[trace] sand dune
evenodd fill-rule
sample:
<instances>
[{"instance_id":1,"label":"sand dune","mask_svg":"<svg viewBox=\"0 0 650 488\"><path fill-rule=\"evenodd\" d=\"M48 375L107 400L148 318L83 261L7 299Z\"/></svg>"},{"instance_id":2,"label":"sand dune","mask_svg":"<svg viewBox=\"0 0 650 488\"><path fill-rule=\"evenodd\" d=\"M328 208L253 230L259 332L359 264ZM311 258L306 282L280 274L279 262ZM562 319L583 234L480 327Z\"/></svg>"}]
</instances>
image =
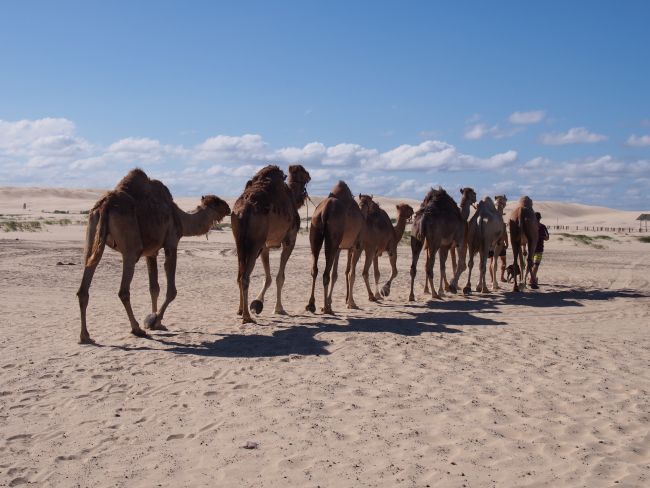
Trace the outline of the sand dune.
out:
<instances>
[{"instance_id":1,"label":"sand dune","mask_svg":"<svg viewBox=\"0 0 650 488\"><path fill-rule=\"evenodd\" d=\"M150 340L131 337L125 312L117 297L121 266L119 255L107 248L90 290L89 330L100 346L78 346L79 322L76 291L80 283L83 225L48 226L45 232L0 232L0 286L3 308L0 341L0 486L191 487L199 486L320 487L647 486L650 481L650 246L629 235L613 235L598 248L556 235L550 240L540 274L541 290L515 295L504 290L490 295L452 296L431 303L422 294L422 273L417 278L418 301L408 304L409 247L399 247L399 273L389 297L379 304L369 303L360 278L354 295L362 310L346 311L342 282L335 288L334 317L303 312L309 294L311 261L306 235L301 234L288 268L283 302L291 316L273 317L273 287L258 325L242 326L235 313L237 297L235 248L229 231L181 241L177 276L178 296L166 314L167 332L155 332ZM35 190L18 192L0 189L0 213L7 214L28 199L33 217L43 210L79 211L88 208L100 192ZM622 218L622 212L575 205L539 202L548 217L553 209L568 219ZM130 295L138 319L150 311L145 263L139 262ZM262 273L258 264L251 279L254 292L261 286ZM273 252L271 264L275 273L280 253ZM322 283L317 281L318 306L322 301ZM388 262L381 261L383 280L388 274ZM188 209L196 199L178 199ZM380 200L388 208L394 200Z\"/></svg>"}]
</instances>

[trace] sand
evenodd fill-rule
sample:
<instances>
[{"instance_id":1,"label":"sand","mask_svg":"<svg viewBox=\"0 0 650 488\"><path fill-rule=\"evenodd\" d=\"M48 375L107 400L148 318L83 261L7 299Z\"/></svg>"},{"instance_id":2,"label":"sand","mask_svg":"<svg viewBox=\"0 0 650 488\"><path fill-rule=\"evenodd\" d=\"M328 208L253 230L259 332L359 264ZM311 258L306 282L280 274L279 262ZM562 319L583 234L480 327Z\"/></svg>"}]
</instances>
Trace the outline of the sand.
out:
<instances>
[{"instance_id":1,"label":"sand","mask_svg":"<svg viewBox=\"0 0 650 488\"><path fill-rule=\"evenodd\" d=\"M181 241L177 278L179 294L166 314L167 332L154 332L150 340L131 337L128 321L117 295L121 271L119 255L107 248L91 288L88 327L98 346L78 346L79 320L76 293L82 275L83 214L100 192L76 190L56 194L50 190L25 189L19 198L0 188L0 213L19 219L68 218L70 225L46 224L40 232L0 232L0 290L3 332L0 338L0 486L184 487L207 486L275 487L280 486L320 487L649 486L650 478L650 245L628 234L610 234L595 247L568 237L551 236L540 272L540 290L515 295L506 290L488 295L452 296L433 303L422 294L422 271L417 278L418 301L408 304L409 248L399 247L399 272L390 296L380 304L369 303L360 278L354 295L361 310L345 310L343 283L334 290L335 317L304 313L310 286L308 238L302 234L288 266L283 302L291 316L273 317L274 287L270 290L258 325L241 325L237 317L236 257L231 232L223 231ZM555 211L588 225L615 224L628 218L619 211L545 202L545 214ZM142 319L150 309L145 263L138 263L131 293L136 316ZM262 283L259 264L251 282L255 294ZM386 258L381 258L382 282L390 269ZM276 271L280 253L273 252L272 267ZM318 307L323 301L319 278L317 289ZM195 199L179 199L189 209ZM48 214L57 209L71 214Z\"/></svg>"}]
</instances>

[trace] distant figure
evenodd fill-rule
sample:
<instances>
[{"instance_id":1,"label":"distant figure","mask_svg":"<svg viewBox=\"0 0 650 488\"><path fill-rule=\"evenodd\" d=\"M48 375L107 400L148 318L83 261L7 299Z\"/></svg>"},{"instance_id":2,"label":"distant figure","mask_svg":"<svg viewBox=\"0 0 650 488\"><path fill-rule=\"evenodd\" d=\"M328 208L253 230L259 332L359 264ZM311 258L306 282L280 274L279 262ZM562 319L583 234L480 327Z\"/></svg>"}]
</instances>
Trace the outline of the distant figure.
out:
<instances>
[{"instance_id":1,"label":"distant figure","mask_svg":"<svg viewBox=\"0 0 650 488\"><path fill-rule=\"evenodd\" d=\"M544 241L549 240L549 234L546 226L541 223L541 214L537 211L535 215L538 221L538 227L539 237L537 241L537 245L533 257L533 265L531 270L530 283L531 288L535 289L539 288L538 285L537 273L542 260L544 249Z\"/></svg>"},{"instance_id":2,"label":"distant figure","mask_svg":"<svg viewBox=\"0 0 650 488\"><path fill-rule=\"evenodd\" d=\"M26 208L26 203L23 203L23 210L27 209Z\"/></svg>"}]
</instances>

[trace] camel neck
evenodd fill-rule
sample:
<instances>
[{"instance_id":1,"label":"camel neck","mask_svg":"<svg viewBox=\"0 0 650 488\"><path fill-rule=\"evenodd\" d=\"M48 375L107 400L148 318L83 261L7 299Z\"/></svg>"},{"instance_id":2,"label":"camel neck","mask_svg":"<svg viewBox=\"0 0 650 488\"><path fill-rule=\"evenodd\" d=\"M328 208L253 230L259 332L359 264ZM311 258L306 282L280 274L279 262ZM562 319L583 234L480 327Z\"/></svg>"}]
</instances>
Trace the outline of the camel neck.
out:
<instances>
[{"instance_id":1,"label":"camel neck","mask_svg":"<svg viewBox=\"0 0 650 488\"><path fill-rule=\"evenodd\" d=\"M460 207L462 219L465 221L467 221L469 217L470 211L470 205L467 201L467 200L463 199L461 202L461 206Z\"/></svg>"},{"instance_id":2,"label":"camel neck","mask_svg":"<svg viewBox=\"0 0 650 488\"><path fill-rule=\"evenodd\" d=\"M181 224L183 236L194 236L206 234L210 229L215 219L214 219L211 211L204 207L199 207L193 212L189 213L184 211L177 207L177 213Z\"/></svg>"},{"instance_id":3,"label":"camel neck","mask_svg":"<svg viewBox=\"0 0 650 488\"><path fill-rule=\"evenodd\" d=\"M297 182L292 182L290 181L288 186L292 196L293 201L297 209L300 209L304 205L306 198L305 185Z\"/></svg>"},{"instance_id":4,"label":"camel neck","mask_svg":"<svg viewBox=\"0 0 650 488\"><path fill-rule=\"evenodd\" d=\"M406 218L402 216L399 216L396 224L394 228L395 235L397 239L397 243L398 242L402 239L405 229L406 225Z\"/></svg>"}]
</instances>

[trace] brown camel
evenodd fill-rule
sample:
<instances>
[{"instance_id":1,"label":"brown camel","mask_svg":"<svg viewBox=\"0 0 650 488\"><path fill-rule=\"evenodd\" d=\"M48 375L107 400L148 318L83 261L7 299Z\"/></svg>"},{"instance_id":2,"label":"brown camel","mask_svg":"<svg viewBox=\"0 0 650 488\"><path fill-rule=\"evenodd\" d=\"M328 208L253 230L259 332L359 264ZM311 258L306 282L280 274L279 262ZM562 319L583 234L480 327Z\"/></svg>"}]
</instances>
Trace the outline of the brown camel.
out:
<instances>
[{"instance_id":1,"label":"brown camel","mask_svg":"<svg viewBox=\"0 0 650 488\"><path fill-rule=\"evenodd\" d=\"M463 290L465 294L471 293L471 275L474 263L474 255L479 252L480 264L480 276L477 291L484 293L488 292L486 281L486 272L489 250L494 249L494 254L498 256L501 252L505 229L502 216L497 210L491 198L486 196L478 205L474 214L468 223L466 237L466 244L468 260L468 272L467 283ZM493 291L498 290L498 284L495 278L497 260L490 273L493 278Z\"/></svg>"},{"instance_id":2,"label":"brown camel","mask_svg":"<svg viewBox=\"0 0 650 488\"><path fill-rule=\"evenodd\" d=\"M514 257L514 265L515 269L513 291L517 292L525 289L525 278L523 260L523 248L527 245L527 256L526 275L532 267L532 258L537 245L538 235L538 222L534 212L532 200L527 196L522 196L519 200L518 204L515 209L511 212L509 220L510 239ZM519 287L517 283L517 277L519 275L521 282Z\"/></svg>"},{"instance_id":3,"label":"brown camel","mask_svg":"<svg viewBox=\"0 0 650 488\"><path fill-rule=\"evenodd\" d=\"M323 313L333 314L332 305L332 291L337 278L337 271L340 252L344 249L348 249L348 262L346 270L346 300L348 308L358 308L354 301L353 292L356 265L361 253L361 243L363 238L364 222L362 213L349 188L345 182L339 181L334 187L327 198L321 201L315 210L311 220L310 233L310 241L312 256L312 280L311 295L306 310L315 313L315 284L318 273L318 258L324 242L325 246L325 269L323 273L324 300Z\"/></svg>"},{"instance_id":4,"label":"brown camel","mask_svg":"<svg viewBox=\"0 0 650 488\"><path fill-rule=\"evenodd\" d=\"M448 250L451 246L455 246L459 259L457 267L449 287L450 291L456 293L458 280L465 267L465 257L462 251L464 247L466 221L462 217L461 210L453 199L441 188L430 190L424 200L425 205L416 212L412 228L411 249L412 249L411 282L409 301L415 301L413 288L416 271L416 267L422 247L426 243L427 249L426 275L431 288L432 298L439 298L444 293L442 284L445 277L445 267ZM435 262L435 253L440 250L440 261L441 283L437 294L433 284L433 266ZM471 205L468 191L468 198L464 196L461 205L464 210Z\"/></svg>"},{"instance_id":5,"label":"brown camel","mask_svg":"<svg viewBox=\"0 0 650 488\"><path fill-rule=\"evenodd\" d=\"M238 258L238 281L240 292L240 300L238 314L242 315L242 323L256 323L249 313L248 294L250 279L257 257L261 255L265 276L264 285L256 299L251 302L250 310L259 315L263 310L264 296L272 281L270 270L269 249L282 247L279 270L276 279L277 294L274 313L285 315L281 297L282 288L285 280L285 267L294 247L300 224L298 209L303 205L307 195L306 186L312 178L302 165L291 165L288 170L289 174L288 182L285 183L286 175L278 166L270 165L262 169L247 183L243 193L235 203L231 217L233 234L236 242Z\"/></svg>"},{"instance_id":6,"label":"brown camel","mask_svg":"<svg viewBox=\"0 0 650 488\"><path fill-rule=\"evenodd\" d=\"M370 302L380 300L382 295L389 296L392 282L397 275L397 248L405 229L406 224L413 214L413 208L406 204L397 204L398 218L394 228L388 215L373 199L371 195L359 195L359 206L365 222L365 229L362 248L365 252L365 261L362 274L368 293ZM378 285L380 277L378 258L384 252L388 252L391 266L391 275L388 281L383 286L380 294ZM374 265L375 293L371 291L369 280L369 270L371 263Z\"/></svg>"},{"instance_id":7,"label":"brown camel","mask_svg":"<svg viewBox=\"0 0 650 488\"><path fill-rule=\"evenodd\" d=\"M461 215L464 221L467 222L470 212L470 206L475 204L477 197L475 191L470 187L460 188L461 198ZM455 274L457 266L456 248L452 245L450 249L451 250L452 270ZM444 283L444 290L449 291L449 284L447 281L446 274L440 278L442 278ZM429 288L425 273L425 281L424 294L429 293ZM462 205L464 201L466 205Z\"/></svg>"},{"instance_id":8,"label":"brown camel","mask_svg":"<svg viewBox=\"0 0 650 488\"><path fill-rule=\"evenodd\" d=\"M501 282L506 282L505 271L506 273L506 251L508 247L508 240L507 227L504 221L503 226L503 238L501 252L498 256L492 252L492 256L490 257L489 270L495 269L494 273L489 274L492 280L496 279L496 269L499 266L493 263L497 260L501 260L501 276L500 278ZM494 202L497 212L501 215L502 221L503 219L504 212L507 202L507 198L505 194L503 195L498 195L494 197Z\"/></svg>"},{"instance_id":9,"label":"brown camel","mask_svg":"<svg viewBox=\"0 0 650 488\"><path fill-rule=\"evenodd\" d=\"M193 213L185 213L175 204L169 191L159 180L151 180L141 169L133 169L121 180L113 191L108 192L98 201L90 212L87 230L84 271L81 285L77 293L81 314L81 326L80 343L93 343L86 326L86 311L89 300L89 290L94 273L106 245L120 252L123 260L122 279L118 295L127 313L133 334L140 337L146 336L134 316L130 301L130 287L136 263L142 255L146 257L152 305L152 313L144 320L149 329L166 330L161 323L166 309L172 300L176 297L175 276L178 243L181 237L206 234L214 224L231 213L227 203L213 195L201 197L201 203ZM157 254L162 247L166 253L164 266L167 279L167 289L165 301L158 312L157 302L160 289L158 283Z\"/></svg>"}]
</instances>

